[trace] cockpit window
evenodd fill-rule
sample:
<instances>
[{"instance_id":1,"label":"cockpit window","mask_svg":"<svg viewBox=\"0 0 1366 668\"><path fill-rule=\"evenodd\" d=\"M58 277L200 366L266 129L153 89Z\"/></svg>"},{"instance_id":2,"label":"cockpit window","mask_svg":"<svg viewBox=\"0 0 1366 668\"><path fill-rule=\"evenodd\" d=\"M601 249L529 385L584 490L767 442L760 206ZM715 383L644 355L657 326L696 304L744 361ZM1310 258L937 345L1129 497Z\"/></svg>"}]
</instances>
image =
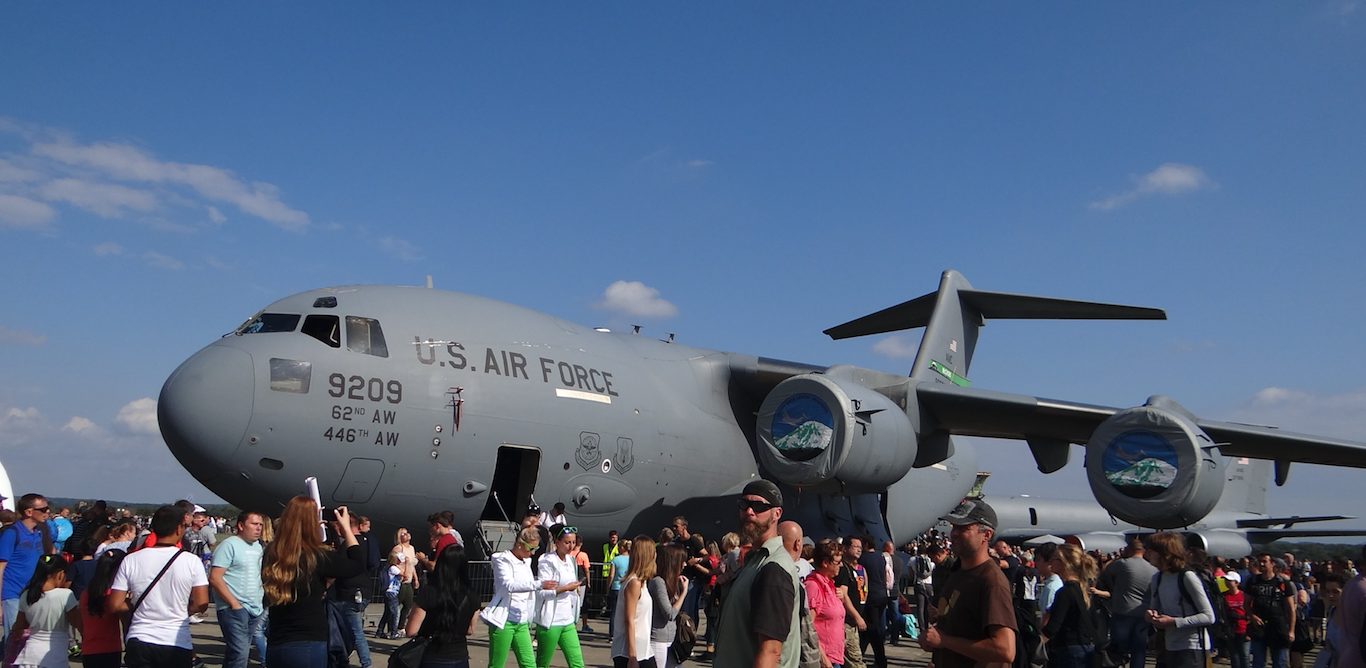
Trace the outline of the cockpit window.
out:
<instances>
[{"instance_id":1,"label":"cockpit window","mask_svg":"<svg viewBox=\"0 0 1366 668\"><path fill-rule=\"evenodd\" d=\"M283 332L293 332L297 326L301 316L297 314L264 313L263 311L250 319L235 331L239 335L260 333Z\"/></svg>"},{"instance_id":2,"label":"cockpit window","mask_svg":"<svg viewBox=\"0 0 1366 668\"><path fill-rule=\"evenodd\" d=\"M305 320L301 332L325 343L331 347L340 348L340 319L333 315L309 315Z\"/></svg>"},{"instance_id":3,"label":"cockpit window","mask_svg":"<svg viewBox=\"0 0 1366 668\"><path fill-rule=\"evenodd\" d=\"M351 351L387 358L388 354L386 342L379 321L375 319L352 316L346 316L347 348Z\"/></svg>"},{"instance_id":4,"label":"cockpit window","mask_svg":"<svg viewBox=\"0 0 1366 668\"><path fill-rule=\"evenodd\" d=\"M270 370L270 389L274 391L307 394L310 388L311 380L311 363L287 359L271 358L269 362Z\"/></svg>"}]
</instances>

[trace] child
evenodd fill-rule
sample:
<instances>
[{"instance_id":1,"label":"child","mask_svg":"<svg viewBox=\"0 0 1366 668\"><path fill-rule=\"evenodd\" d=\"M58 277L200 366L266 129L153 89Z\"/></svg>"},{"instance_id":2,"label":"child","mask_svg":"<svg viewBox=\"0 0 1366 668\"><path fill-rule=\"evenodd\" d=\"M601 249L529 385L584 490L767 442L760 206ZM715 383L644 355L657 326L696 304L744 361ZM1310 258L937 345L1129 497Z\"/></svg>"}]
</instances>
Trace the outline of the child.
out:
<instances>
[{"instance_id":1,"label":"child","mask_svg":"<svg viewBox=\"0 0 1366 668\"><path fill-rule=\"evenodd\" d=\"M1230 571L1222 577L1228 590L1224 595L1224 603L1228 612L1229 633L1228 648L1231 668L1248 668L1249 659L1248 655L1249 641L1247 633L1247 614L1245 606L1245 597L1240 587L1242 577L1235 571Z\"/></svg>"}]
</instances>

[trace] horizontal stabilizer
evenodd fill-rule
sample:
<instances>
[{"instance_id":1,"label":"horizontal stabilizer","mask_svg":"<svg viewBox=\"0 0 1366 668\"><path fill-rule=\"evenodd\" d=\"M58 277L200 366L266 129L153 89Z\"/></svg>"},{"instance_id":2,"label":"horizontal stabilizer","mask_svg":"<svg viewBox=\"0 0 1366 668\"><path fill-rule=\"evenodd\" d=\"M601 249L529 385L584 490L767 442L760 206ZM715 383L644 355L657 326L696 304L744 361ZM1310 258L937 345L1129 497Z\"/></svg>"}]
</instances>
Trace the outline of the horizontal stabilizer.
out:
<instances>
[{"instance_id":1,"label":"horizontal stabilizer","mask_svg":"<svg viewBox=\"0 0 1366 668\"><path fill-rule=\"evenodd\" d=\"M1353 517L1336 515L1334 516L1320 516L1267 518L1238 520L1236 525L1240 528L1251 528L1266 529L1279 526L1289 529L1296 524L1305 523L1331 521L1357 519Z\"/></svg>"},{"instance_id":2,"label":"horizontal stabilizer","mask_svg":"<svg viewBox=\"0 0 1366 668\"><path fill-rule=\"evenodd\" d=\"M982 318L1011 319L1091 319L1114 320L1166 320L1166 313L1161 309L1101 303L967 289L959 289L957 293L962 306L975 310ZM939 293L931 293L826 330L825 334L836 340L891 332L927 326L936 307Z\"/></svg>"},{"instance_id":3,"label":"horizontal stabilizer","mask_svg":"<svg viewBox=\"0 0 1366 668\"><path fill-rule=\"evenodd\" d=\"M1246 534L1250 543L1259 545L1287 538L1316 538L1362 536L1366 536L1366 530L1361 529L1355 530L1303 530L1291 529L1287 530L1269 529L1249 529Z\"/></svg>"}]
</instances>

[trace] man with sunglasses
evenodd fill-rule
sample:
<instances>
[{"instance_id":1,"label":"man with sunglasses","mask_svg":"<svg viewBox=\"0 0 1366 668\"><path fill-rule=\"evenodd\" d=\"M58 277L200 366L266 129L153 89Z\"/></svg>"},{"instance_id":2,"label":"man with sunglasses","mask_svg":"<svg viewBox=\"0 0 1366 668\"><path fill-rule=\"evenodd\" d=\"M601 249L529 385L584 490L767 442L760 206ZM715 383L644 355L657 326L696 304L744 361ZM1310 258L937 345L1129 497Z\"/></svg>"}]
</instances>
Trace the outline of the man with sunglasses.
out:
<instances>
[{"instance_id":1,"label":"man with sunglasses","mask_svg":"<svg viewBox=\"0 0 1366 668\"><path fill-rule=\"evenodd\" d=\"M738 532L742 542L752 546L721 605L713 668L794 668L799 664L800 650L797 591L800 587L795 563L785 548L777 528L782 515L782 494L775 484L766 480L755 480L746 486L738 503L741 525Z\"/></svg>"},{"instance_id":2,"label":"man with sunglasses","mask_svg":"<svg viewBox=\"0 0 1366 668\"><path fill-rule=\"evenodd\" d=\"M39 559L42 555L54 552L52 540L48 530L47 522L51 516L51 509L46 498L37 494L26 494L19 499L16 508L20 520L0 531L0 596L0 605L3 609L4 630L0 634L0 644L6 639L19 611L19 596L33 575Z\"/></svg>"}]
</instances>

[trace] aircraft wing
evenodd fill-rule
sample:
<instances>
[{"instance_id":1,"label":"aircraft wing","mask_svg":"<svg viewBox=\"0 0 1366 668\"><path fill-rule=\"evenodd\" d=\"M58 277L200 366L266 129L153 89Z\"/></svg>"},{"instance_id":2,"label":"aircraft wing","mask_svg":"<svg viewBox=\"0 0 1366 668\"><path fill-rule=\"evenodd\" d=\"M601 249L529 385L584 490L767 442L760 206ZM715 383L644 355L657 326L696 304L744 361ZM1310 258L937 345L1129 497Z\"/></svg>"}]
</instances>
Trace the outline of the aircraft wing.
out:
<instances>
[{"instance_id":1,"label":"aircraft wing","mask_svg":"<svg viewBox=\"0 0 1366 668\"><path fill-rule=\"evenodd\" d=\"M1098 425L1121 409L951 385L925 382L917 385L916 392L923 418L929 418L924 426L958 435L1018 439L1032 442L1064 442L1085 444ZM1215 441L1224 455L1279 461L1366 468L1366 444L1344 440L1283 431L1277 428L1198 419L1197 425Z\"/></svg>"}]
</instances>

